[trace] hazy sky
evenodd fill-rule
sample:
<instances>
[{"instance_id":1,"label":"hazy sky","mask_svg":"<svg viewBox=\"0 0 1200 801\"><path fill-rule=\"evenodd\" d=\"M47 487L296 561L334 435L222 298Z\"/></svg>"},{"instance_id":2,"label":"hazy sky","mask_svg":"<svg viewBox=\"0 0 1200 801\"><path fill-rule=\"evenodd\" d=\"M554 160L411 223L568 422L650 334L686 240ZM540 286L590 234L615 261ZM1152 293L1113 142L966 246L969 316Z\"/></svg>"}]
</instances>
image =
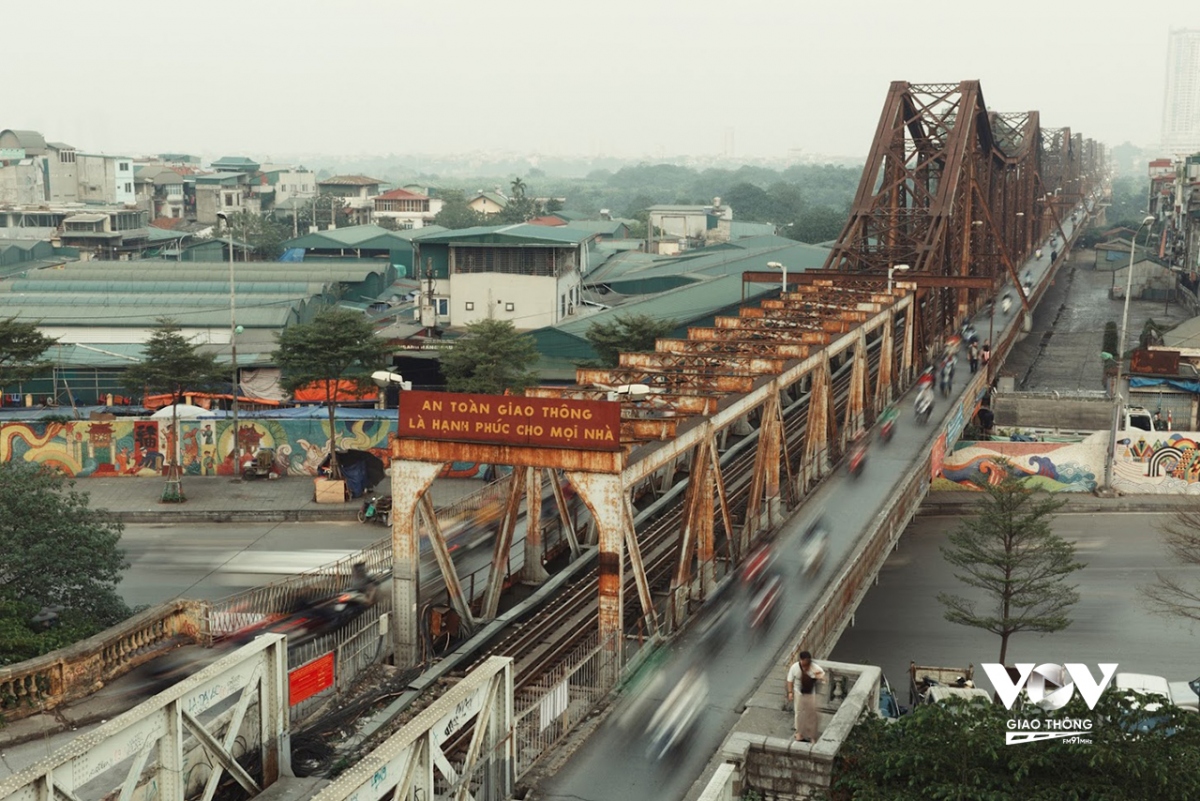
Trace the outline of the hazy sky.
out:
<instances>
[{"instance_id":1,"label":"hazy sky","mask_svg":"<svg viewBox=\"0 0 1200 801\"><path fill-rule=\"evenodd\" d=\"M949 82L979 78L989 108L999 111L1040 110L1044 127L1065 126L1108 144L1151 144L1159 137L1168 29L1200 26L1200 1L1135 3L1113 0L927 0L917 3L888 0L605 0L421 0L208 0L204 3L68 0L3 31L0 128L31 128L84 149L135 154L166 151L282 157L293 153L451 153L494 148L539 153L625 156L722 153L726 129L733 128L736 155L779 156L791 151L865 157L890 81Z\"/></svg>"}]
</instances>

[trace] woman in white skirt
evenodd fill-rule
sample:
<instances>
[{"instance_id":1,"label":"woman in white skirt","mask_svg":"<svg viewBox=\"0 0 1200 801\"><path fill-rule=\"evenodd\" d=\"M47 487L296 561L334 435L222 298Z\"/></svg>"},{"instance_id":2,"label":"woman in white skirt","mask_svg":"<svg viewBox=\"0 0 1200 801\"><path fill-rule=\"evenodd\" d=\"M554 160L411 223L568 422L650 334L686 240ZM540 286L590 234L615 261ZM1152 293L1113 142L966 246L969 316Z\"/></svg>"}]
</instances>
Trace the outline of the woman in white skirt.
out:
<instances>
[{"instance_id":1,"label":"woman in white skirt","mask_svg":"<svg viewBox=\"0 0 1200 801\"><path fill-rule=\"evenodd\" d=\"M817 702L817 683L825 678L825 671L813 661L810 652L802 651L799 655L798 662L792 664L786 676L786 689L788 701L793 702L795 739L801 742L815 743L818 737L819 719L819 710Z\"/></svg>"}]
</instances>

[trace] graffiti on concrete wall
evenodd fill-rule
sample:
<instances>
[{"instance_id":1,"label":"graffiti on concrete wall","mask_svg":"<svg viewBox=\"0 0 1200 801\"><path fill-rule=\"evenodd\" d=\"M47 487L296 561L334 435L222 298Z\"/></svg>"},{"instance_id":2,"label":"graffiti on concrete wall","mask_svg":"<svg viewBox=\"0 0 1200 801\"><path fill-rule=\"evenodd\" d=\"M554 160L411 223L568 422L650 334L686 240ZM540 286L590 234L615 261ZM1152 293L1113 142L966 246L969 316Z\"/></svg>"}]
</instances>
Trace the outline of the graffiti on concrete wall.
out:
<instances>
[{"instance_id":1,"label":"graffiti on concrete wall","mask_svg":"<svg viewBox=\"0 0 1200 801\"><path fill-rule=\"evenodd\" d=\"M1116 490L1131 494L1200 494L1200 432L1143 431L1119 431L1114 452L1113 485Z\"/></svg>"},{"instance_id":2,"label":"graffiti on concrete wall","mask_svg":"<svg viewBox=\"0 0 1200 801\"><path fill-rule=\"evenodd\" d=\"M179 420L178 427L170 420L121 419L56 422L6 422L0 425L0 460L40 463L73 477L160 476L173 453L188 475L234 475L233 424L227 419ZM280 474L314 475L327 450L329 425L326 419L241 419L238 426L238 448L243 457L254 453L260 447L274 449ZM340 449L367 450L388 462L388 441L396 426L392 419L338 421L336 443Z\"/></svg>"},{"instance_id":3,"label":"graffiti on concrete wall","mask_svg":"<svg viewBox=\"0 0 1200 801\"><path fill-rule=\"evenodd\" d=\"M978 490L980 484L997 484L1007 476L1017 477L1030 488L1053 492L1090 492L1096 490L1098 474L1103 476L1106 433L1099 432L1078 443L1014 442L993 441L963 442L952 452L943 457L940 473L930 489L937 490L959 489Z\"/></svg>"}]
</instances>

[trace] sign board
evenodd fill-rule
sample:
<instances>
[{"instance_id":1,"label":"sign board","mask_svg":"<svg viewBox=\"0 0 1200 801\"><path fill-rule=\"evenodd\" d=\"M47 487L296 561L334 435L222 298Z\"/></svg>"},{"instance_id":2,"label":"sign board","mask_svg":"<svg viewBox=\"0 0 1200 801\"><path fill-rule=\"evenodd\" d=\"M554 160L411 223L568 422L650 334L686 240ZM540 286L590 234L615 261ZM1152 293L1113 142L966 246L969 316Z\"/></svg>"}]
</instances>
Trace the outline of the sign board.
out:
<instances>
[{"instance_id":1,"label":"sign board","mask_svg":"<svg viewBox=\"0 0 1200 801\"><path fill-rule=\"evenodd\" d=\"M289 672L288 676L289 698L289 705L293 706L333 686L334 680L334 653L330 652Z\"/></svg>"},{"instance_id":2,"label":"sign board","mask_svg":"<svg viewBox=\"0 0 1200 801\"><path fill-rule=\"evenodd\" d=\"M620 451L620 404L616 402L569 400L490 395L409 391L400 394L398 437L402 439L426 440L604 451Z\"/></svg>"},{"instance_id":3,"label":"sign board","mask_svg":"<svg viewBox=\"0 0 1200 801\"><path fill-rule=\"evenodd\" d=\"M1130 372L1136 374L1150 374L1175 376L1179 374L1180 351L1171 350L1146 350L1138 349L1132 355Z\"/></svg>"}]
</instances>

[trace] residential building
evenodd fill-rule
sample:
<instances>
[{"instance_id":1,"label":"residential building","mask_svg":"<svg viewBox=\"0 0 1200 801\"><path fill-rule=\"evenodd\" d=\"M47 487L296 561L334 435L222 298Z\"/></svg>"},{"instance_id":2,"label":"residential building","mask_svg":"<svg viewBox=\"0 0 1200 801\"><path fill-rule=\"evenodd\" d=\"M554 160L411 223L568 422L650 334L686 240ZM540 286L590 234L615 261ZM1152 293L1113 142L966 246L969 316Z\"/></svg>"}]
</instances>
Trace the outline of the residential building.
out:
<instances>
[{"instance_id":1,"label":"residential building","mask_svg":"<svg viewBox=\"0 0 1200 801\"><path fill-rule=\"evenodd\" d=\"M498 189L493 191L480 190L467 203L468 207L477 212L486 216L496 215L508 205L508 199Z\"/></svg>"},{"instance_id":2,"label":"residential building","mask_svg":"<svg viewBox=\"0 0 1200 801\"><path fill-rule=\"evenodd\" d=\"M433 224L434 218L441 210L444 201L404 189L396 189L374 197L374 217L379 220L392 220L397 229L417 229Z\"/></svg>"},{"instance_id":3,"label":"residential building","mask_svg":"<svg viewBox=\"0 0 1200 801\"><path fill-rule=\"evenodd\" d=\"M274 188L274 202L276 206L292 199L310 200L317 196L317 182L315 173L302 167L296 167L272 165L264 165L261 170L268 184Z\"/></svg>"},{"instance_id":4,"label":"residential building","mask_svg":"<svg viewBox=\"0 0 1200 801\"><path fill-rule=\"evenodd\" d=\"M319 193L341 198L345 201L346 210L353 224L368 224L371 220L374 197L380 194L380 187L384 182L380 180L360 175L342 175L317 182Z\"/></svg>"},{"instance_id":5,"label":"residential building","mask_svg":"<svg viewBox=\"0 0 1200 801\"><path fill-rule=\"evenodd\" d=\"M718 196L709 206L687 205L656 205L649 207L648 236L652 244L665 243L672 248L685 249L715 242L730 240L730 223L734 217L731 207L722 205ZM662 247L650 247L651 252L662 252Z\"/></svg>"},{"instance_id":6,"label":"residential building","mask_svg":"<svg viewBox=\"0 0 1200 801\"><path fill-rule=\"evenodd\" d=\"M421 274L415 277L428 281L421 298L420 319L423 326L463 326L488 318L511 321L520 331L555 325L577 313L582 301L583 281L591 266L597 234L564 226L553 227L518 224L503 226L483 226L422 236L414 240L416 264L421 265Z\"/></svg>"},{"instance_id":7,"label":"residential building","mask_svg":"<svg viewBox=\"0 0 1200 801\"><path fill-rule=\"evenodd\" d=\"M161 164L143 164L136 166L134 182L137 205L150 213L151 219L168 218L181 218L185 216L184 177L176 170Z\"/></svg>"},{"instance_id":8,"label":"residential building","mask_svg":"<svg viewBox=\"0 0 1200 801\"><path fill-rule=\"evenodd\" d=\"M1161 135L1163 152L1173 155L1189 155L1200 150L1200 29L1172 29L1168 36L1166 75Z\"/></svg>"},{"instance_id":9,"label":"residential building","mask_svg":"<svg viewBox=\"0 0 1200 801\"><path fill-rule=\"evenodd\" d=\"M24 198L35 191L25 170L34 165L42 171L42 197L15 202L46 203L67 203L78 202L132 204L136 202L134 183L133 160L127 157L77 152L72 146L59 142L47 142L40 132L8 129L0 132L0 173L15 167L17 176L0 176L0 187L21 187L20 193Z\"/></svg>"},{"instance_id":10,"label":"residential building","mask_svg":"<svg viewBox=\"0 0 1200 801\"><path fill-rule=\"evenodd\" d=\"M240 172L250 176L254 175L259 172L260 167L259 163L247 157L241 156L225 156L211 163L210 169L215 172Z\"/></svg>"},{"instance_id":11,"label":"residential building","mask_svg":"<svg viewBox=\"0 0 1200 801\"><path fill-rule=\"evenodd\" d=\"M259 199L251 192L250 175L244 172L218 172L195 176L196 210L196 220L201 223L214 224L218 222L217 214L235 214L241 211L260 212Z\"/></svg>"}]
</instances>

